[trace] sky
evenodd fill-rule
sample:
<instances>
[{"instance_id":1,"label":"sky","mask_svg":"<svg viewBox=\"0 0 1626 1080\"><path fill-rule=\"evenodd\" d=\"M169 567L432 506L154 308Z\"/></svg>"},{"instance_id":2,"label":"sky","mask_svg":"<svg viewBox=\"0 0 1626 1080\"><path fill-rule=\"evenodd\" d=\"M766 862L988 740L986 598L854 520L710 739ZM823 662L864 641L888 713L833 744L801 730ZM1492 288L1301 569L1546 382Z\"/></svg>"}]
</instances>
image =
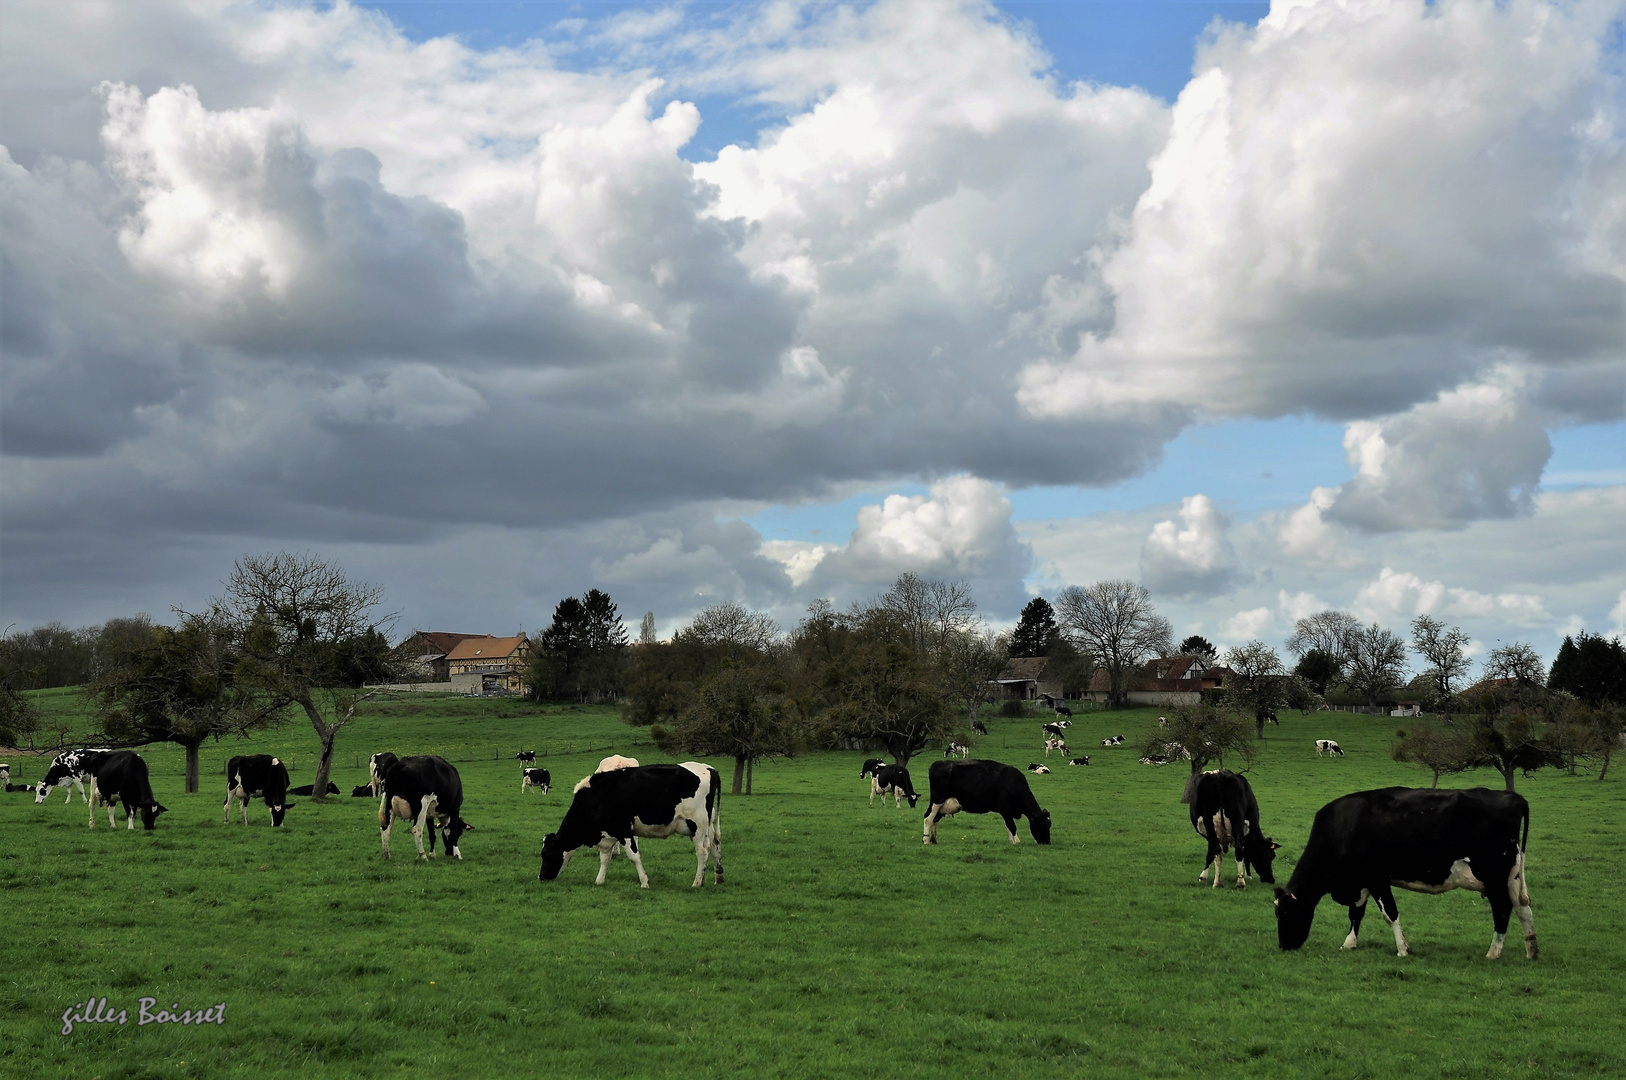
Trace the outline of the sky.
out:
<instances>
[{"instance_id":1,"label":"sky","mask_svg":"<svg viewBox=\"0 0 1626 1080\"><path fill-rule=\"evenodd\" d=\"M1296 618L1332 606L1401 632L1420 613L1464 627L1476 655L1518 639L1550 658L1566 633L1626 631L1626 0L1152 2L376 3L22 3L6 6L0 53L0 624L88 623L200 605L244 554L290 549L324 557L385 588L397 630L538 631L562 597L605 588L632 625L648 610L667 634L708 604L736 600L792 625L815 597L843 605L876 593L902 572L969 582L990 625L1008 626L1029 598L1111 577L1144 582L1179 636L1281 645Z\"/></svg>"}]
</instances>

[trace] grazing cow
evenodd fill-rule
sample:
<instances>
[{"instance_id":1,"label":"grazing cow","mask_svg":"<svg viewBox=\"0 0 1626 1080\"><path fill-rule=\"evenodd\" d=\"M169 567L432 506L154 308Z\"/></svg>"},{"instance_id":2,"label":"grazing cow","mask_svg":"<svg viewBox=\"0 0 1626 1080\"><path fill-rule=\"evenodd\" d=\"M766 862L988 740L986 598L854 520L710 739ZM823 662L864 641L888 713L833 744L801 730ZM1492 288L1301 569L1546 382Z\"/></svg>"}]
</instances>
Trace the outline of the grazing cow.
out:
<instances>
[{"instance_id":1,"label":"grazing cow","mask_svg":"<svg viewBox=\"0 0 1626 1080\"><path fill-rule=\"evenodd\" d=\"M314 784L290 788L286 794L290 795L311 796L314 792ZM343 793L338 785L330 780L326 790L326 795L338 795Z\"/></svg>"},{"instance_id":2,"label":"grazing cow","mask_svg":"<svg viewBox=\"0 0 1626 1080\"><path fill-rule=\"evenodd\" d=\"M1030 773L1044 775L1050 774L1051 770L1045 765L1041 763L1029 763L1027 770Z\"/></svg>"},{"instance_id":3,"label":"grazing cow","mask_svg":"<svg viewBox=\"0 0 1626 1080\"><path fill-rule=\"evenodd\" d=\"M84 762L86 755L105 754L113 752L110 748L85 748L64 751L58 754L47 769L44 779L36 787L36 804L43 803L54 788L60 785L66 789L65 804L71 801L74 787L78 788L83 800L88 801L85 785L90 780L90 773Z\"/></svg>"},{"instance_id":4,"label":"grazing cow","mask_svg":"<svg viewBox=\"0 0 1626 1080\"><path fill-rule=\"evenodd\" d=\"M1336 741L1323 739L1315 741L1315 746L1318 757L1324 754L1330 754L1337 757L1341 757L1345 756L1340 746Z\"/></svg>"},{"instance_id":5,"label":"grazing cow","mask_svg":"<svg viewBox=\"0 0 1626 1080\"><path fill-rule=\"evenodd\" d=\"M1051 815L1039 806L1023 773L1012 766L997 762L973 759L959 762L940 761L932 763L929 773L929 808L924 818L923 844L937 844L937 822L956 813L997 813L1004 819L1012 845L1020 842L1015 828L1019 818L1026 816L1032 837L1039 845L1051 842Z\"/></svg>"},{"instance_id":6,"label":"grazing cow","mask_svg":"<svg viewBox=\"0 0 1626 1080\"><path fill-rule=\"evenodd\" d=\"M1486 958L1499 959L1511 915L1516 913L1523 928L1527 958L1535 960L1538 952L1525 873L1525 853L1530 819L1528 803L1520 794L1485 789L1445 790L1394 787L1348 794L1318 810L1302 855L1286 887L1275 890L1279 948L1298 950L1308 938L1318 901L1328 895L1348 908L1351 926L1342 946L1355 949L1367 898L1373 899L1393 930L1398 956L1408 955L1409 947L1399 922L1392 886L1438 894L1460 887L1484 893L1493 911L1494 935Z\"/></svg>"},{"instance_id":7,"label":"grazing cow","mask_svg":"<svg viewBox=\"0 0 1626 1080\"><path fill-rule=\"evenodd\" d=\"M985 723L979 719L973 719L970 724L972 731L977 734L986 736L990 733Z\"/></svg>"},{"instance_id":8,"label":"grazing cow","mask_svg":"<svg viewBox=\"0 0 1626 1080\"><path fill-rule=\"evenodd\" d=\"M521 788L522 794L528 787L537 787L542 794L547 794L551 786L551 776L548 770L544 769L529 768L522 770L522 783Z\"/></svg>"},{"instance_id":9,"label":"grazing cow","mask_svg":"<svg viewBox=\"0 0 1626 1080\"><path fill-rule=\"evenodd\" d=\"M1065 726L1071 726L1070 719L1073 714L1069 706L1062 705L1056 705L1053 711L1059 717L1066 717L1070 720L1060 722Z\"/></svg>"},{"instance_id":10,"label":"grazing cow","mask_svg":"<svg viewBox=\"0 0 1626 1080\"><path fill-rule=\"evenodd\" d=\"M384 857L390 857L390 836L395 818L411 822L419 858L426 859L433 854L436 828L441 829L445 850L461 861L459 842L464 832L474 829L460 817L463 795L460 777L455 768L438 755L424 755L399 759L389 765L383 776L379 822ZM423 838L427 823L430 847L426 855Z\"/></svg>"},{"instance_id":11,"label":"grazing cow","mask_svg":"<svg viewBox=\"0 0 1626 1080\"><path fill-rule=\"evenodd\" d=\"M1267 723L1279 726L1280 722L1276 714L1272 712L1266 712L1256 717L1261 725Z\"/></svg>"},{"instance_id":12,"label":"grazing cow","mask_svg":"<svg viewBox=\"0 0 1626 1080\"><path fill-rule=\"evenodd\" d=\"M692 838L697 859L694 888L703 884L706 859L711 855L715 884L723 883L720 847L720 810L721 782L717 770L703 763L687 762L677 765L664 764L616 769L594 774L576 793L557 831L546 835L542 846L540 881L555 880L577 849L596 846L600 855L600 869L594 884L604 884L614 847L623 844L644 888L650 887L636 839L686 835Z\"/></svg>"},{"instance_id":13,"label":"grazing cow","mask_svg":"<svg viewBox=\"0 0 1626 1080\"><path fill-rule=\"evenodd\" d=\"M885 765L873 774L870 801L870 805L873 806L875 795L880 794L884 808L887 795L891 794L897 807L901 808L903 799L907 797L910 807L915 807L919 795L914 791L908 769L901 764Z\"/></svg>"},{"instance_id":14,"label":"grazing cow","mask_svg":"<svg viewBox=\"0 0 1626 1080\"><path fill-rule=\"evenodd\" d=\"M1228 769L1204 771L1192 779L1188 788L1191 821L1194 829L1208 841L1204 867L1198 878L1202 882L1212 868L1214 888L1220 888L1224 851L1234 848L1237 874L1236 888L1246 888L1248 872L1255 872L1266 884L1274 884L1272 865L1277 844L1263 834L1257 800L1246 778Z\"/></svg>"},{"instance_id":15,"label":"grazing cow","mask_svg":"<svg viewBox=\"0 0 1626 1080\"><path fill-rule=\"evenodd\" d=\"M234 801L241 800L242 823L247 826L247 802L254 797L263 797L270 812L272 827L279 827L283 824L286 809L293 804L287 802L289 776L286 767L277 757L262 755L233 756L228 762L226 770L228 785L223 810L223 824L227 824Z\"/></svg>"},{"instance_id":16,"label":"grazing cow","mask_svg":"<svg viewBox=\"0 0 1626 1080\"><path fill-rule=\"evenodd\" d=\"M1075 757L1067 763L1072 766L1086 766L1090 765L1090 760L1088 756Z\"/></svg>"},{"instance_id":17,"label":"grazing cow","mask_svg":"<svg viewBox=\"0 0 1626 1080\"><path fill-rule=\"evenodd\" d=\"M953 756L957 756L963 759L968 755L969 749L968 745L956 742L951 742L945 750L943 756L945 759Z\"/></svg>"},{"instance_id":18,"label":"grazing cow","mask_svg":"<svg viewBox=\"0 0 1626 1080\"><path fill-rule=\"evenodd\" d=\"M153 832L157 816L168 810L157 802L150 786L148 769L144 760L132 751L121 750L108 752L85 752L79 761L89 774L89 827L95 827L95 810L99 800L107 807L110 828L116 828L113 809L119 803L124 804L128 829L133 831L136 811L140 810L144 830Z\"/></svg>"},{"instance_id":19,"label":"grazing cow","mask_svg":"<svg viewBox=\"0 0 1626 1080\"><path fill-rule=\"evenodd\" d=\"M1070 754L1070 749L1062 739L1058 738L1050 738L1045 741L1044 748L1047 757L1053 751L1059 752L1063 754Z\"/></svg>"},{"instance_id":20,"label":"grazing cow","mask_svg":"<svg viewBox=\"0 0 1626 1080\"><path fill-rule=\"evenodd\" d=\"M1111 737L1101 740L1100 745L1104 747L1115 747L1125 744L1125 736L1119 735L1120 736Z\"/></svg>"},{"instance_id":21,"label":"grazing cow","mask_svg":"<svg viewBox=\"0 0 1626 1080\"><path fill-rule=\"evenodd\" d=\"M861 769L860 778L872 777L885 767L886 763L882 758L871 758L864 761Z\"/></svg>"},{"instance_id":22,"label":"grazing cow","mask_svg":"<svg viewBox=\"0 0 1626 1080\"><path fill-rule=\"evenodd\" d=\"M523 751L516 753L515 757L518 761L528 764L534 764L536 757L536 751Z\"/></svg>"}]
</instances>

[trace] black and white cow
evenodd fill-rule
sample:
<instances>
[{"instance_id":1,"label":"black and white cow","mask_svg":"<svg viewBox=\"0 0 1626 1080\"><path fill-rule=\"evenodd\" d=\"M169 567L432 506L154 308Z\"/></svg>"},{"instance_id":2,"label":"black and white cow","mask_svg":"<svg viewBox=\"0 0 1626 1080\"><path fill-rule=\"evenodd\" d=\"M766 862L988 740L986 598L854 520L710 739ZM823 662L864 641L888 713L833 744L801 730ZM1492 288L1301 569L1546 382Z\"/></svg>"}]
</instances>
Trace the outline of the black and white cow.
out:
<instances>
[{"instance_id":1,"label":"black and white cow","mask_svg":"<svg viewBox=\"0 0 1626 1080\"><path fill-rule=\"evenodd\" d=\"M35 788L36 804L43 803L54 788L60 785L66 789L65 804L71 801L73 789L77 787L84 801L88 801L86 787L91 775L84 761L86 755L105 754L113 752L110 748L84 748L64 751L56 755L46 772L45 777Z\"/></svg>"},{"instance_id":2,"label":"black and white cow","mask_svg":"<svg viewBox=\"0 0 1626 1080\"><path fill-rule=\"evenodd\" d=\"M715 883L723 883L720 847L720 809L721 783L718 771L700 762L622 768L594 774L576 792L558 830L545 836L541 853L540 881L555 880L576 851L587 846L599 850L600 866L595 884L604 884L615 845L623 845L638 874L641 888L649 888L649 880L642 863L638 839L685 835L692 838L698 862L693 887L702 886L707 856L711 856Z\"/></svg>"},{"instance_id":3,"label":"black and white cow","mask_svg":"<svg viewBox=\"0 0 1626 1080\"><path fill-rule=\"evenodd\" d=\"M1279 845L1263 834L1257 800L1246 778L1227 769L1204 771L1192 779L1188 793L1191 824L1208 842L1203 871L1199 875L1200 882L1213 870L1213 888L1219 888L1222 874L1224 851L1234 849L1237 875L1236 888L1246 888L1248 872L1255 872L1266 884L1274 884L1273 859Z\"/></svg>"},{"instance_id":4,"label":"black and white cow","mask_svg":"<svg viewBox=\"0 0 1626 1080\"><path fill-rule=\"evenodd\" d=\"M1157 720L1158 726L1163 729L1167 729L1170 727L1170 723L1166 717L1160 717Z\"/></svg>"},{"instance_id":5,"label":"black and white cow","mask_svg":"<svg viewBox=\"0 0 1626 1080\"><path fill-rule=\"evenodd\" d=\"M1318 757L1324 754L1330 754L1337 757L1341 757L1345 756L1340 746L1336 741L1323 739L1315 741L1315 746Z\"/></svg>"},{"instance_id":6,"label":"black and white cow","mask_svg":"<svg viewBox=\"0 0 1626 1080\"><path fill-rule=\"evenodd\" d=\"M1041 763L1034 762L1030 762L1027 768L1028 773L1043 775L1048 775L1051 771L1047 766Z\"/></svg>"},{"instance_id":7,"label":"black and white cow","mask_svg":"<svg viewBox=\"0 0 1626 1080\"><path fill-rule=\"evenodd\" d=\"M912 782L907 768L900 764L884 765L873 775L870 800L870 806L873 807L875 795L880 794L884 809L887 795L891 794L897 807L901 808L903 799L907 798L911 809L915 806L919 797L912 787Z\"/></svg>"},{"instance_id":8,"label":"black and white cow","mask_svg":"<svg viewBox=\"0 0 1626 1080\"><path fill-rule=\"evenodd\" d=\"M551 785L551 775L547 769L528 768L522 770L522 779L521 792L530 787L537 787L543 795L549 792Z\"/></svg>"},{"instance_id":9,"label":"black and white cow","mask_svg":"<svg viewBox=\"0 0 1626 1080\"><path fill-rule=\"evenodd\" d=\"M1070 718L1062 723L1066 726L1071 726L1070 719L1073 714L1069 706L1062 705L1058 705L1054 707L1054 713L1059 717Z\"/></svg>"},{"instance_id":10,"label":"black and white cow","mask_svg":"<svg viewBox=\"0 0 1626 1080\"><path fill-rule=\"evenodd\" d=\"M288 795L309 796L314 795L314 783L290 788L286 791ZM327 785L326 795L337 795L342 794L340 787L334 782L330 780ZM371 795L371 788L368 784L366 793Z\"/></svg>"},{"instance_id":11,"label":"black and white cow","mask_svg":"<svg viewBox=\"0 0 1626 1080\"><path fill-rule=\"evenodd\" d=\"M276 756L262 755L233 756L227 764L226 773L228 785L223 810L223 824L228 823L234 801L241 800L242 824L247 825L247 803L253 797L263 797L270 812L272 827L281 827L287 808L295 804L287 802L289 776L285 765Z\"/></svg>"},{"instance_id":12,"label":"black and white cow","mask_svg":"<svg viewBox=\"0 0 1626 1080\"><path fill-rule=\"evenodd\" d=\"M1425 893L1442 893L1459 887L1483 893L1492 907L1494 933L1487 959L1500 958L1511 914L1519 916L1528 959L1537 959L1538 950L1525 874L1525 855L1530 818L1527 800L1515 793L1485 789L1445 790L1394 787L1348 794L1326 805L1316 814L1304 852L1286 887L1275 890L1279 945L1282 950L1298 950L1307 940L1319 900L1325 895L1348 907L1350 926L1343 948L1355 948L1368 897L1377 901L1380 913L1391 924L1399 957L1410 949L1401 927L1392 886Z\"/></svg>"},{"instance_id":13,"label":"black and white cow","mask_svg":"<svg viewBox=\"0 0 1626 1080\"><path fill-rule=\"evenodd\" d=\"M1042 732L1045 737L1050 738L1060 738L1064 737L1065 731L1072 726L1070 722L1066 721L1055 721L1042 725Z\"/></svg>"},{"instance_id":14,"label":"black and white cow","mask_svg":"<svg viewBox=\"0 0 1626 1080\"><path fill-rule=\"evenodd\" d=\"M943 755L945 759L953 756L957 756L963 759L969 754L969 745L956 742L950 742L945 750Z\"/></svg>"},{"instance_id":15,"label":"black and white cow","mask_svg":"<svg viewBox=\"0 0 1626 1080\"><path fill-rule=\"evenodd\" d=\"M11 777L11 769L9 763L0 762L0 785L3 785L9 789Z\"/></svg>"},{"instance_id":16,"label":"black and white cow","mask_svg":"<svg viewBox=\"0 0 1626 1080\"><path fill-rule=\"evenodd\" d=\"M383 792L383 775L401 759L391 752L378 752L370 756L368 770L370 784L374 793L381 796Z\"/></svg>"},{"instance_id":17,"label":"black and white cow","mask_svg":"<svg viewBox=\"0 0 1626 1080\"><path fill-rule=\"evenodd\" d=\"M441 831L446 851L460 861L459 841L463 833L474 828L460 817L463 795L460 777L455 768L436 754L399 759L388 765L383 775L379 822L384 857L390 857L390 836L395 819L411 822L419 858L426 859L433 854L436 829ZM429 835L428 855L424 849L424 833L427 824Z\"/></svg>"},{"instance_id":18,"label":"black and white cow","mask_svg":"<svg viewBox=\"0 0 1626 1080\"><path fill-rule=\"evenodd\" d=\"M519 761L526 764L534 764L536 757L536 751L523 751L516 753L515 758Z\"/></svg>"},{"instance_id":19,"label":"black and white cow","mask_svg":"<svg viewBox=\"0 0 1626 1080\"><path fill-rule=\"evenodd\" d=\"M971 730L975 733L986 736L990 733L985 723L979 719L973 719L970 723Z\"/></svg>"},{"instance_id":20,"label":"black and white cow","mask_svg":"<svg viewBox=\"0 0 1626 1080\"><path fill-rule=\"evenodd\" d=\"M1051 839L1051 816L1037 802L1023 773L1012 766L997 762L973 759L962 761L937 761L929 769L929 808L925 815L923 844L937 843L937 825L940 820L957 813L997 813L1004 819L1012 845L1019 842L1016 827L1017 820L1026 815L1033 839L1040 844L1049 844Z\"/></svg>"},{"instance_id":21,"label":"black and white cow","mask_svg":"<svg viewBox=\"0 0 1626 1080\"><path fill-rule=\"evenodd\" d=\"M1068 763L1071 766L1086 766L1090 765L1090 758L1086 755L1071 759Z\"/></svg>"},{"instance_id":22,"label":"black and white cow","mask_svg":"<svg viewBox=\"0 0 1626 1080\"><path fill-rule=\"evenodd\" d=\"M140 812L144 829L153 832L158 815L168 811L153 796L146 763L139 755L127 750L105 752L87 751L80 757L80 764L89 772L89 827L95 827L95 811L99 800L106 806L110 828L115 828L114 805L124 804L128 829L133 831L136 811Z\"/></svg>"},{"instance_id":23,"label":"black and white cow","mask_svg":"<svg viewBox=\"0 0 1626 1080\"><path fill-rule=\"evenodd\" d=\"M862 765L860 775L860 779L869 778L873 778L880 770L886 766L885 760L880 758L871 758L865 760Z\"/></svg>"},{"instance_id":24,"label":"black and white cow","mask_svg":"<svg viewBox=\"0 0 1626 1080\"><path fill-rule=\"evenodd\" d=\"M1064 741L1060 738L1050 738L1045 741L1044 748L1047 758L1052 751L1060 752L1064 755L1070 753L1070 749Z\"/></svg>"},{"instance_id":25,"label":"black and white cow","mask_svg":"<svg viewBox=\"0 0 1626 1080\"><path fill-rule=\"evenodd\" d=\"M1101 740L1100 745L1104 747L1114 747L1124 745L1126 736L1120 735Z\"/></svg>"}]
</instances>

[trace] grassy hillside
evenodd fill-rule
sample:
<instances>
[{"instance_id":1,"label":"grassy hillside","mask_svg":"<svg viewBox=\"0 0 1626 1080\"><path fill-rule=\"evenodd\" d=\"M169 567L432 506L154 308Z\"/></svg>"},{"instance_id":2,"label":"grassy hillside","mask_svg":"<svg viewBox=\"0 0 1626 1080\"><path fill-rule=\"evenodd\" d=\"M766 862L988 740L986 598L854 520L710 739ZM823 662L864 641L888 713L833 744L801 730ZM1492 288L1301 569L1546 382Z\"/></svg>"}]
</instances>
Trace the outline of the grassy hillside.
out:
<instances>
[{"instance_id":1,"label":"grassy hillside","mask_svg":"<svg viewBox=\"0 0 1626 1080\"><path fill-rule=\"evenodd\" d=\"M1144 731L1152 712L1084 714L1070 734L1096 764L1031 779L1055 823L1055 844L1010 846L998 818L959 816L942 825L940 846L922 847L920 810L869 809L857 753L817 755L759 766L756 795L722 802L726 884L692 891L693 851L685 840L644 845L653 888L642 892L624 859L594 888L595 859L573 861L558 882L538 882L540 837L562 817L571 785L610 749L656 762L646 731L625 727L611 710L417 698L378 709L341 734L337 780L348 792L372 750L440 753L458 763L467 790L464 862L414 862L408 834L384 862L371 800L298 801L279 831L258 804L248 826L220 824L225 757L252 749L292 759L294 783L308 782L316 740L298 726L205 750L203 793L183 795L181 754L163 746L145 750L165 814L155 834L86 828L86 807L13 794L0 801L7 844L0 872L12 957L0 982L0 1076L120 1077L675 1076L738 1070L761 1076L1176 1076L1223 1071L1242 1076L1593 1076L1626 1071L1618 1035L1626 946L1618 929L1626 904L1626 786L1546 773L1520 783L1534 810L1528 871L1543 959L1483 959L1492 931L1488 904L1473 894L1398 895L1414 955L1396 959L1386 926L1372 914L1361 949L1342 952L1343 910L1325 903L1303 952L1278 952L1268 886L1216 890L1196 885L1204 850L1178 800L1184 767L1148 768L1098 739ZM1285 881L1319 805L1349 790L1427 780L1388 759L1394 721L1341 714L1291 715L1271 731L1252 777ZM1038 721L997 720L976 753L1022 766L1039 756ZM227 1004L220 1026L136 1026L138 997L185 1009ZM95 993L130 1011L130 1022L60 1032L63 1010ZM518 748L541 750L558 786L547 797L519 790ZM1338 738L1349 757L1318 760L1311 742ZM12 761L22 780L36 779L41 763ZM922 793L930 757L912 768Z\"/></svg>"}]
</instances>

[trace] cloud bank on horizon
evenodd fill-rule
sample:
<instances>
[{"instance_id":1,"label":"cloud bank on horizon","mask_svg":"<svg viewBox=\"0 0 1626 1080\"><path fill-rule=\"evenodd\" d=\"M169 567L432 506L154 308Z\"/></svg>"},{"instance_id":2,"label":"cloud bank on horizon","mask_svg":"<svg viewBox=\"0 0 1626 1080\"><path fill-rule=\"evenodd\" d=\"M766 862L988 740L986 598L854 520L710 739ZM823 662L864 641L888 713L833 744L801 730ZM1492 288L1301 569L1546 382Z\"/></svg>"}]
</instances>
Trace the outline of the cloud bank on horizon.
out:
<instances>
[{"instance_id":1,"label":"cloud bank on horizon","mask_svg":"<svg viewBox=\"0 0 1626 1080\"><path fill-rule=\"evenodd\" d=\"M3 267L3 613L9 621L92 620L205 595L243 550L316 549L387 585L411 622L483 629L543 621L558 597L596 584L669 625L704 604L731 598L790 617L813 596L854 599L905 570L972 581L988 615L1010 619L1029 592L1116 575L1145 580L1177 624L1231 642L1276 634L1321 603L1392 623L1426 612L1461 621L1482 636L1539 636L1626 620L1626 485L1543 491L1552 432L1626 417L1626 108L1621 89L1620 2L1279 0L1256 26L1216 24L1196 46L1192 80L1172 104L1134 88L1061 81L1035 34L985 2L769 3L721 13L668 6L551 26L522 46L480 50L448 37L416 42L361 6L202 1L141 7L23 4L7 16L0 93L35 105L0 118ZM1017 518L1009 494L1032 485L1111 485L1156 468L1168 443L1194 426L1288 416L1342 423L1350 473L1244 522L1200 473L1179 504L1045 521ZM848 538L768 539L742 519L755 509L909 487L858 511ZM707 94L752 103L774 119L706 162L685 160ZM589 44L620 62L572 65Z\"/></svg>"}]
</instances>

